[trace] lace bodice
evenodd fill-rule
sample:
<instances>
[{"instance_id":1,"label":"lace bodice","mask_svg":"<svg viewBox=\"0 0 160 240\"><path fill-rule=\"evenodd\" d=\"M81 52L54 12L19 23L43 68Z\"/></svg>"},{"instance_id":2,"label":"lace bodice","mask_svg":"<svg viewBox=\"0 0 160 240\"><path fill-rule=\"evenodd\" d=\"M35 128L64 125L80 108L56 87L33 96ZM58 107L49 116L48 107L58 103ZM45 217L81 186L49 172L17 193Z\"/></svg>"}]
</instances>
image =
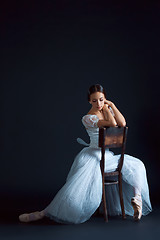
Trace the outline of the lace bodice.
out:
<instances>
[{"instance_id":1,"label":"lace bodice","mask_svg":"<svg viewBox=\"0 0 160 240\"><path fill-rule=\"evenodd\" d=\"M90 138L90 147L94 147L99 148L98 145L99 133L99 129L97 125L97 124L99 120L100 119L96 116L98 115L86 115L82 117L82 122L85 127L88 134Z\"/></svg>"}]
</instances>

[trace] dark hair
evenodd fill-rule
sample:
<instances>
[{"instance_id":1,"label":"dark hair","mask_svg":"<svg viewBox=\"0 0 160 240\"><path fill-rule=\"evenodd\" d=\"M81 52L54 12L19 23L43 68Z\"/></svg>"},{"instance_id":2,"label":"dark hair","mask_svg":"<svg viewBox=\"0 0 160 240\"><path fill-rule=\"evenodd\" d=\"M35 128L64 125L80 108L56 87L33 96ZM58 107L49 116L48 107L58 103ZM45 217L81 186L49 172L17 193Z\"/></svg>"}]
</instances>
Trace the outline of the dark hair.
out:
<instances>
[{"instance_id":1,"label":"dark hair","mask_svg":"<svg viewBox=\"0 0 160 240\"><path fill-rule=\"evenodd\" d=\"M87 98L88 96L88 101L90 101L90 96L92 93L99 92L103 93L106 99L106 93L103 87L99 84L97 84L90 86L90 87L88 91L88 95Z\"/></svg>"}]
</instances>

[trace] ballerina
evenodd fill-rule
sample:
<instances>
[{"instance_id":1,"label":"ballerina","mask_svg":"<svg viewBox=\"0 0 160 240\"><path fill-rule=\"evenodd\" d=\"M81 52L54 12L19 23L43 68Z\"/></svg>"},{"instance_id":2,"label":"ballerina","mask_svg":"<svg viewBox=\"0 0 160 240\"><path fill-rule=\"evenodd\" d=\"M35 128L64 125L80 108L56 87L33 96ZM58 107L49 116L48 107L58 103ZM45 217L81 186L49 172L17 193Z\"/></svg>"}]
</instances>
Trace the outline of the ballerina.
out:
<instances>
[{"instance_id":1,"label":"ballerina","mask_svg":"<svg viewBox=\"0 0 160 240\"><path fill-rule=\"evenodd\" d=\"M77 140L79 143L84 145L84 147L76 156L69 172L65 183L48 206L43 210L30 213L21 214L18 219L22 222L29 222L38 220L47 217L57 222L68 224L78 224L87 221L93 214L101 204L102 194L102 179L100 167L101 153L101 149L98 145L99 127L104 126L126 126L126 120L112 101L107 100L104 88L98 84L91 86L88 91L88 101L91 105L91 108L87 114L82 117L82 122L90 138L90 144L88 144L78 137ZM124 206L126 214L132 216L135 221L141 220L142 215L148 215L152 210L149 195L149 191L145 166L141 160L127 154L124 154L124 163L122 169L123 190ZM108 190L107 195L108 207L109 205L108 214L112 216L121 214L121 208L119 202L119 194L117 188L111 186ZM116 169L118 164L119 156L115 154L107 148L105 154L105 159L107 159L107 163L105 167L106 172L112 171Z\"/></svg>"}]
</instances>

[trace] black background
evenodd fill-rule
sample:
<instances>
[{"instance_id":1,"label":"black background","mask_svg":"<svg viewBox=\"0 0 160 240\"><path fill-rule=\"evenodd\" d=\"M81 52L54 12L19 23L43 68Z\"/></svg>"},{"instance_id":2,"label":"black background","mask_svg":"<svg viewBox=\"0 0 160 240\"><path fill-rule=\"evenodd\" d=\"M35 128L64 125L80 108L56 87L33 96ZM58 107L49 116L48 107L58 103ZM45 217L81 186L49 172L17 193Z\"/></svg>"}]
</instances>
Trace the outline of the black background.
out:
<instances>
[{"instance_id":1,"label":"black background","mask_svg":"<svg viewBox=\"0 0 160 240\"><path fill-rule=\"evenodd\" d=\"M20 1L6 2L1 9L1 34L2 38L1 47L3 53L1 66L3 75L1 79L1 112L0 125L1 135L0 200L1 211L19 211L30 207L34 210L43 208L51 201L58 190L63 186L68 172L76 155L83 147L75 141L78 136L89 142L87 134L81 122L81 118L89 111L90 106L87 100L87 90L90 85L98 83L103 85L106 90L108 99L114 102L125 117L129 128L126 150L127 154L137 157L143 161L146 167L152 205L158 205L160 200L159 161L159 142L160 129L159 120L159 79L160 75L159 68L160 39L159 24L160 5L158 2L118 3L111 1L51 1L47 0L43 2L33 0L24 2Z\"/></svg>"}]
</instances>

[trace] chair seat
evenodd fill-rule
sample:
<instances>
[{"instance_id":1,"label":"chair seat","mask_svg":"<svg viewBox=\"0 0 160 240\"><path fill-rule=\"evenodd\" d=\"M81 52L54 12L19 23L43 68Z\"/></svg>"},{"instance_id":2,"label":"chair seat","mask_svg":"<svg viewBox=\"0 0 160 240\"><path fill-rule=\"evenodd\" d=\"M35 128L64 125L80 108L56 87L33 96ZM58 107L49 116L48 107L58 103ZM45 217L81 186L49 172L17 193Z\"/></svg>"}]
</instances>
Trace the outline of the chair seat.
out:
<instances>
[{"instance_id":1,"label":"chair seat","mask_svg":"<svg viewBox=\"0 0 160 240\"><path fill-rule=\"evenodd\" d=\"M105 185L109 185L118 184L119 183L117 179L117 181L115 180L108 180L104 182Z\"/></svg>"},{"instance_id":2,"label":"chair seat","mask_svg":"<svg viewBox=\"0 0 160 240\"><path fill-rule=\"evenodd\" d=\"M107 185L118 184L117 176L118 177L119 176L119 172L117 171L114 172L104 173L104 184Z\"/></svg>"},{"instance_id":3,"label":"chair seat","mask_svg":"<svg viewBox=\"0 0 160 240\"><path fill-rule=\"evenodd\" d=\"M104 177L111 176L118 176L119 175L119 171L115 171L113 172L104 172Z\"/></svg>"}]
</instances>

